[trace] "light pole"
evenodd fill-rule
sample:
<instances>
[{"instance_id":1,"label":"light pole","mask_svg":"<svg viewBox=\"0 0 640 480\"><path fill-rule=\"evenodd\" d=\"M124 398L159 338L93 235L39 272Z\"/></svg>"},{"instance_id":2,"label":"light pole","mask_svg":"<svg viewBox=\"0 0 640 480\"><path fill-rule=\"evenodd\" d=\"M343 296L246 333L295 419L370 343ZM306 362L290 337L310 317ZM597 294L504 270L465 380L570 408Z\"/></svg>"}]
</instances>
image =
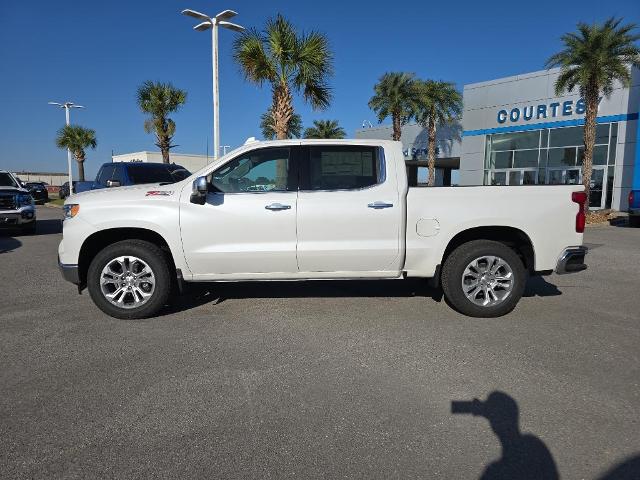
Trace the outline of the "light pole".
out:
<instances>
[{"instance_id":1,"label":"light pole","mask_svg":"<svg viewBox=\"0 0 640 480\"><path fill-rule=\"evenodd\" d=\"M76 105L72 102L66 102L62 103L54 102L47 102L51 105L57 106L65 109L66 125L69 126L70 124L70 108L86 108L80 105ZM69 148L67 148L68 170L69 194L70 196L73 192L72 175L72 163L71 152Z\"/></svg>"},{"instance_id":2,"label":"light pole","mask_svg":"<svg viewBox=\"0 0 640 480\"><path fill-rule=\"evenodd\" d=\"M227 21L238 14L234 11L230 10L225 10L213 17L204 14L190 9L185 9L181 13L203 21L194 27L194 30L203 31L210 29L212 30L212 59L213 81L213 153L214 161L218 156L220 148L219 130L219 99L218 76L218 25L238 32L243 32L244 27Z\"/></svg>"}]
</instances>

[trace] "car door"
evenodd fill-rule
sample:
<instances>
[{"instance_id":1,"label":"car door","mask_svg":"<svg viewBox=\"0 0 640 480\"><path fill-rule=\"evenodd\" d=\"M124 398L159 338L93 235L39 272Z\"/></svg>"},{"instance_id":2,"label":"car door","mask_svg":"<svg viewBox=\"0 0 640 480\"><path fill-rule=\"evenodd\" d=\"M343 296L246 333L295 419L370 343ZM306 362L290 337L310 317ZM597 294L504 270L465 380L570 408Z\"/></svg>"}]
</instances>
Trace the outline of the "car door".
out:
<instances>
[{"instance_id":1,"label":"car door","mask_svg":"<svg viewBox=\"0 0 640 480\"><path fill-rule=\"evenodd\" d=\"M217 168L207 176L209 191L204 205L190 203L190 189L185 189L181 198L180 226L184 252L188 266L196 279L237 278L252 278L266 276L273 278L286 278L294 276L298 272L296 255L297 167L296 157L299 148L295 146L261 148L244 152Z\"/></svg>"},{"instance_id":2,"label":"car door","mask_svg":"<svg viewBox=\"0 0 640 480\"><path fill-rule=\"evenodd\" d=\"M387 169L383 148L369 145L310 145L304 147L300 189L298 197L298 264L300 272L340 272L337 276L359 275L369 271L368 275L385 277L398 275L401 263L400 246L404 211L395 176L395 168L391 178L387 178Z\"/></svg>"}]
</instances>

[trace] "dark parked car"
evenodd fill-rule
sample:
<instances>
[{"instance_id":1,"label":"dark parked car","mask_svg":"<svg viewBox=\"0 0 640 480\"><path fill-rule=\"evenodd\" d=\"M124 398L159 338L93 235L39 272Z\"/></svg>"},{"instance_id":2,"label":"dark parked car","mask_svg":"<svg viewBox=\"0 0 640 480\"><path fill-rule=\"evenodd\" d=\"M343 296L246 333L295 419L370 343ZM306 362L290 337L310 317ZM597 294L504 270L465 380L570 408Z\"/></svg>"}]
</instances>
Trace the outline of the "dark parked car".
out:
<instances>
[{"instance_id":1,"label":"dark parked car","mask_svg":"<svg viewBox=\"0 0 640 480\"><path fill-rule=\"evenodd\" d=\"M59 198L64 199L69 196L69 182L67 181L68 182L64 182L60 188L59 193ZM73 181L74 190L75 190L78 183L77 181Z\"/></svg>"},{"instance_id":2,"label":"dark parked car","mask_svg":"<svg viewBox=\"0 0 640 480\"><path fill-rule=\"evenodd\" d=\"M111 162L102 165L97 174L95 181L89 181L74 183L74 189L76 193L97 189L144 184L164 183L166 184L178 182L188 177L192 174L182 166L175 164L153 163L141 163Z\"/></svg>"},{"instance_id":3,"label":"dark parked car","mask_svg":"<svg viewBox=\"0 0 640 480\"><path fill-rule=\"evenodd\" d=\"M43 204L49 201L48 193L46 185L42 182L27 182L24 187L30 192L36 203L41 203Z\"/></svg>"}]
</instances>

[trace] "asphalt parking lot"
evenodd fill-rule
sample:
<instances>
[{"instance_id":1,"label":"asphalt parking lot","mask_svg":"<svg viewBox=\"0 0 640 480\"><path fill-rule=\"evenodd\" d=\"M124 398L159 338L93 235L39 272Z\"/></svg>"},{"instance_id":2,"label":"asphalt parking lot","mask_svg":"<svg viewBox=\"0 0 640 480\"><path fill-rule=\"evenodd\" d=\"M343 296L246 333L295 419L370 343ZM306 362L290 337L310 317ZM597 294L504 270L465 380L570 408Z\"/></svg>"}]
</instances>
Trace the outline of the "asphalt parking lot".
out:
<instances>
[{"instance_id":1,"label":"asphalt parking lot","mask_svg":"<svg viewBox=\"0 0 640 480\"><path fill-rule=\"evenodd\" d=\"M555 470L566 479L640 478L640 229L606 226L589 227L584 240L591 249L586 273L531 280L526 295L512 314L499 319L470 319L453 312L424 281L267 283L231 284L196 289L160 317L140 322L109 319L60 277L56 264L60 209L38 208L39 235L22 237L0 234L0 267L3 283L0 313L0 475L5 478L291 478L429 478L462 479L491 478L533 478L532 471L552 479ZM452 401L485 399L492 398L472 414L452 414Z\"/></svg>"}]
</instances>

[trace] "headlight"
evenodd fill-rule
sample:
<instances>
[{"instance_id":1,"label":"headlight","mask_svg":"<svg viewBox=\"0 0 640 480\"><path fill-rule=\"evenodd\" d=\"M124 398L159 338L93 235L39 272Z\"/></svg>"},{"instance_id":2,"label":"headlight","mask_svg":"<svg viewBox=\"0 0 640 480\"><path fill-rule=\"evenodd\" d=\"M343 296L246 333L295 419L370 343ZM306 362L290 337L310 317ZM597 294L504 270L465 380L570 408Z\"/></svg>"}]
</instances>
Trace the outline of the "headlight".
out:
<instances>
[{"instance_id":1,"label":"headlight","mask_svg":"<svg viewBox=\"0 0 640 480\"><path fill-rule=\"evenodd\" d=\"M80 204L65 204L63 207L64 214L64 218L67 219L75 217L79 212L80 208Z\"/></svg>"},{"instance_id":2,"label":"headlight","mask_svg":"<svg viewBox=\"0 0 640 480\"><path fill-rule=\"evenodd\" d=\"M19 194L18 193L17 198L18 207L23 207L33 205L34 203L32 196L28 194Z\"/></svg>"}]
</instances>

